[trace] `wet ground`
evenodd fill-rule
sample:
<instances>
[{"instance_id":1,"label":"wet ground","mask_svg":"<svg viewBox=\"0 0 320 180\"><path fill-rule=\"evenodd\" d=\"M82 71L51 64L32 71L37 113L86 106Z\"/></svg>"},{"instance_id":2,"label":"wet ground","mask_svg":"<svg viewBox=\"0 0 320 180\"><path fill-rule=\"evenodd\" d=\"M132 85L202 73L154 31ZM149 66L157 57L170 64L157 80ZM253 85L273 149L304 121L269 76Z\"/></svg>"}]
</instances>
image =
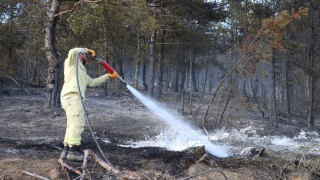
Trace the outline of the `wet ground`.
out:
<instances>
[{"instance_id":1,"label":"wet ground","mask_svg":"<svg viewBox=\"0 0 320 180\"><path fill-rule=\"evenodd\" d=\"M105 155L111 164L122 172L138 179L177 179L190 178L199 173L205 173L191 179L225 179L224 175L229 179L300 179L318 179L311 170L316 170L318 157L299 153L277 152L267 149L263 156L217 158L202 151L185 150L180 152L169 151L162 148L152 147L134 148L118 146L123 142L134 140L138 141L159 134L167 125L152 113L137 99L128 90L120 93L114 93L106 97L102 96L102 89L89 89L87 99L87 109L92 128ZM80 176L71 172L69 176L58 161L61 151L51 144L63 141L66 124L65 112L61 109L48 109L44 108L46 96L43 89L31 89L27 92L12 89L9 94L0 96L0 176L1 180L10 179L36 179L30 175L26 175L25 171L51 179L71 179ZM294 135L302 129L290 124L280 125L286 128L275 129L269 126L269 122L264 123L257 113L248 113L247 119L243 115L243 120L233 122L233 126L239 129L256 125L259 134L277 134ZM91 172L91 179L116 179L117 177L111 175L90 158L86 172ZM82 149L90 149L99 156L102 157L94 141L87 125L83 134ZM181 103L175 102L173 98L160 102L168 105L171 112L176 114ZM65 162L73 167L81 169L82 163ZM258 116L253 120L251 119L254 115ZM102 141L107 139L109 143ZM298 159L298 164L294 163Z\"/></svg>"}]
</instances>

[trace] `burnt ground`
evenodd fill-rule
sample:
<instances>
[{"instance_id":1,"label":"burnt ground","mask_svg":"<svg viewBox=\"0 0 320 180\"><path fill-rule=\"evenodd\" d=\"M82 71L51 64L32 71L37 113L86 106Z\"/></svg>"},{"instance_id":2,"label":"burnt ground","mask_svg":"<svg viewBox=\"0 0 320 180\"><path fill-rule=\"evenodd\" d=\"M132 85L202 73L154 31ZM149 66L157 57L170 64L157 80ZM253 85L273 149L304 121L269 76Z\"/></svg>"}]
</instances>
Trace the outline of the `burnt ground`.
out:
<instances>
[{"instance_id":1,"label":"burnt ground","mask_svg":"<svg viewBox=\"0 0 320 180\"><path fill-rule=\"evenodd\" d=\"M102 89L93 88L88 90L87 97L87 111L93 130L104 153L110 163L117 169L126 174L143 180L156 179L225 179L224 174L228 180L281 179L320 179L317 175L318 164L320 163L318 156L297 152L276 151L266 148L264 152L258 155L242 157L236 156L231 156L227 158L219 158L206 153L200 150L188 149L181 152L171 151L155 147L131 148L117 145L128 140L144 140L146 136L153 137L167 126L153 114L128 91L116 92L106 97L102 96ZM29 180L37 178L23 172L29 172L50 179L81 179L73 171L68 174L58 161L61 152L55 143L63 141L66 124L65 112L61 108L49 109L44 108L46 98L45 89L37 89L22 90L15 89L8 89L0 98L0 180L17 179ZM269 120L262 118L255 108L245 109L243 105L237 106L231 103L229 112L234 112L234 117L241 115L241 119L230 121L228 126L239 129L251 126L258 127L258 133L262 135L285 135L291 137L301 131L300 127L288 120L281 121L280 128L271 128ZM92 172L86 179L118 179L89 158L87 172ZM82 149L89 149L102 158L101 154L93 140L87 124L83 136ZM177 112L181 105L172 98L165 98L161 103L166 104L172 112ZM65 161L68 165L81 170L82 163L74 163ZM102 139L107 139L110 143L104 143ZM200 173L205 173L198 176L194 176ZM205 171L213 171L208 173Z\"/></svg>"}]
</instances>

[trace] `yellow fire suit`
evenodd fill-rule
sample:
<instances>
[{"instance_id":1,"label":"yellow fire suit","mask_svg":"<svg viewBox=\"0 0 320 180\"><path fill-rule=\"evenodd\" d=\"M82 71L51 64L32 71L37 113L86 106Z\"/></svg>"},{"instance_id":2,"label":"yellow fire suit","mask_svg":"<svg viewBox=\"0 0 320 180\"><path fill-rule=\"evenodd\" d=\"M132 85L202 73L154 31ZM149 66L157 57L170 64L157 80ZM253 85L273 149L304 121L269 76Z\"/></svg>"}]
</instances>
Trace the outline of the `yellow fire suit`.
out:
<instances>
[{"instance_id":1,"label":"yellow fire suit","mask_svg":"<svg viewBox=\"0 0 320 180\"><path fill-rule=\"evenodd\" d=\"M61 93L61 104L66 113L67 121L67 126L64 141L64 146L69 145L69 147L75 145L79 146L81 141L81 133L83 132L85 123L85 117L84 110L82 105L81 100L85 102L85 98L86 88L88 86L92 87L97 86L105 82L109 78L107 74L101 76L97 78L93 79L87 74L86 69L79 59L78 66L78 76L80 88L81 96L78 90L77 78L76 73L76 61L79 53L88 53L88 48L75 48L70 50L67 58L64 63L64 82L63 87Z\"/></svg>"}]
</instances>

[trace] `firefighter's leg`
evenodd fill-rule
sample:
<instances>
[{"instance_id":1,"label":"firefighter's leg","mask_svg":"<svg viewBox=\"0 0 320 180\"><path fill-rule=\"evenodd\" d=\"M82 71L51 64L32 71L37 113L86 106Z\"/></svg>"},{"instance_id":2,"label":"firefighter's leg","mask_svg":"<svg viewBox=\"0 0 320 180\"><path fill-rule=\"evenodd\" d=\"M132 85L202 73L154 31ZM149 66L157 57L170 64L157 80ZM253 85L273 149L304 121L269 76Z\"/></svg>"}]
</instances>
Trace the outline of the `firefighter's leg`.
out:
<instances>
[{"instance_id":1,"label":"firefighter's leg","mask_svg":"<svg viewBox=\"0 0 320 180\"><path fill-rule=\"evenodd\" d=\"M68 94L62 98L61 102L64 109L66 113L67 119L67 126L64 140L64 144L65 146L69 146L69 151L66 158L69 160L76 161L82 161L83 159L83 155L81 151L79 150L79 146L81 143L81 133L83 132L85 123L84 110L81 102L82 98L76 93L70 93Z\"/></svg>"}]
</instances>

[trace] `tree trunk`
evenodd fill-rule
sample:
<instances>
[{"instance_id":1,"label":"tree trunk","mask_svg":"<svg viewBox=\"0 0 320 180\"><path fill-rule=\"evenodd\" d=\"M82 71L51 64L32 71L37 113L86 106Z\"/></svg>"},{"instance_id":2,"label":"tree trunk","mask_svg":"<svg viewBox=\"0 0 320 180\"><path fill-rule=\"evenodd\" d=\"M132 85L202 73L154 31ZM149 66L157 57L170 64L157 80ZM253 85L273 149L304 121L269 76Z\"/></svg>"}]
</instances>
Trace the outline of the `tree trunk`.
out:
<instances>
[{"instance_id":1,"label":"tree trunk","mask_svg":"<svg viewBox=\"0 0 320 180\"><path fill-rule=\"evenodd\" d=\"M137 40L137 51L136 55L135 68L134 84L135 89L138 89L139 77L140 63L139 58L140 60L140 40L138 35Z\"/></svg>"},{"instance_id":2,"label":"tree trunk","mask_svg":"<svg viewBox=\"0 0 320 180\"><path fill-rule=\"evenodd\" d=\"M308 90L308 100L307 104L308 118L308 128L309 130L313 130L315 125L314 120L314 77L313 73L311 73L307 75L308 81L307 80L308 84L307 88ZM313 58L308 57L310 58L309 59L310 67L313 66Z\"/></svg>"},{"instance_id":3,"label":"tree trunk","mask_svg":"<svg viewBox=\"0 0 320 180\"><path fill-rule=\"evenodd\" d=\"M201 70L197 76L196 75L197 81L197 88L199 91L200 87L200 82L201 84L200 80L201 74Z\"/></svg>"},{"instance_id":4,"label":"tree trunk","mask_svg":"<svg viewBox=\"0 0 320 180\"><path fill-rule=\"evenodd\" d=\"M138 89L139 80L140 66L140 62L137 62L136 60L135 65L135 70L134 81L134 85L135 89Z\"/></svg>"},{"instance_id":5,"label":"tree trunk","mask_svg":"<svg viewBox=\"0 0 320 180\"><path fill-rule=\"evenodd\" d=\"M183 116L185 114L184 107L184 97L185 91L183 88L181 95L181 105L180 112Z\"/></svg>"},{"instance_id":6,"label":"tree trunk","mask_svg":"<svg viewBox=\"0 0 320 180\"><path fill-rule=\"evenodd\" d=\"M118 61L117 60L118 67L119 71L118 69L119 75L120 76L124 79L125 79L123 69L123 64L122 60Z\"/></svg>"},{"instance_id":7,"label":"tree trunk","mask_svg":"<svg viewBox=\"0 0 320 180\"><path fill-rule=\"evenodd\" d=\"M250 76L251 80L250 81L252 93L253 94L253 98L254 100L257 105L257 107L261 114L264 119L264 115L265 116L263 111L262 110L258 101L257 92L258 87L257 86L258 81L257 79L253 80L252 75Z\"/></svg>"},{"instance_id":8,"label":"tree trunk","mask_svg":"<svg viewBox=\"0 0 320 180\"><path fill-rule=\"evenodd\" d=\"M242 90L241 93L243 97L248 98L247 91L246 91L247 77L242 77L244 78L241 85Z\"/></svg>"},{"instance_id":9,"label":"tree trunk","mask_svg":"<svg viewBox=\"0 0 320 180\"><path fill-rule=\"evenodd\" d=\"M219 117L219 124L218 124L221 128L221 125L223 118L224 115L226 110L229 105L231 97L232 97L234 85L238 76L238 71L235 76L233 78L232 83L229 87L228 97L227 97L225 105L223 108Z\"/></svg>"},{"instance_id":10,"label":"tree trunk","mask_svg":"<svg viewBox=\"0 0 320 180\"><path fill-rule=\"evenodd\" d=\"M273 125L278 128L279 127L278 124L278 114L276 94L276 89L275 85L276 81L276 75L275 58L275 51L273 48L272 67L272 94L271 98L273 103L271 106L272 107L273 104L273 108L272 108L270 108L274 110L274 118ZM271 116L271 111L270 114Z\"/></svg>"},{"instance_id":11,"label":"tree trunk","mask_svg":"<svg viewBox=\"0 0 320 180\"><path fill-rule=\"evenodd\" d=\"M144 87L144 91L145 89L147 92L148 88L148 84L146 76L147 76L147 67L148 57L146 56L145 55L143 59L142 70L142 82ZM147 39L145 36L143 39L143 44L146 45L147 43Z\"/></svg>"},{"instance_id":12,"label":"tree trunk","mask_svg":"<svg viewBox=\"0 0 320 180\"><path fill-rule=\"evenodd\" d=\"M212 90L214 82L214 66L212 65L210 66L209 79L209 93L213 91Z\"/></svg>"},{"instance_id":13,"label":"tree trunk","mask_svg":"<svg viewBox=\"0 0 320 180\"><path fill-rule=\"evenodd\" d=\"M148 93L150 97L154 97L154 87L155 77L156 59L155 51L156 45L156 39L157 31L155 31L153 35L150 38L150 59L149 70Z\"/></svg>"},{"instance_id":14,"label":"tree trunk","mask_svg":"<svg viewBox=\"0 0 320 180\"><path fill-rule=\"evenodd\" d=\"M27 56L25 60L25 72L24 74L25 78L24 76L25 80L25 84L26 86L29 82L28 71L28 66L30 62L29 63L30 59L29 61L30 57L29 55L30 53L30 36L28 32L27 39L27 51L26 49L27 53ZM30 31L30 29L27 30ZM34 77L35 76L31 77L34 78ZM32 78L31 80L33 80Z\"/></svg>"},{"instance_id":15,"label":"tree trunk","mask_svg":"<svg viewBox=\"0 0 320 180\"><path fill-rule=\"evenodd\" d=\"M58 19L59 18L54 16L59 12L60 6L62 1L58 0L52 0L51 6L49 11L47 12L48 16L48 22L46 26L45 39L45 44L46 56L48 60L48 67L47 88L47 96L46 107L49 108L56 108L60 107L60 74L62 66L62 62L59 60L60 56L56 48L55 43L55 32L56 26Z\"/></svg>"},{"instance_id":16,"label":"tree trunk","mask_svg":"<svg viewBox=\"0 0 320 180\"><path fill-rule=\"evenodd\" d=\"M165 96L167 97L169 85L169 70L167 65L168 65L167 61L169 60L165 58L165 66L164 70L165 68L164 73L164 80L165 84L164 88Z\"/></svg>"},{"instance_id":17,"label":"tree trunk","mask_svg":"<svg viewBox=\"0 0 320 180\"><path fill-rule=\"evenodd\" d=\"M284 88L285 83L283 82L284 80L285 79L281 78L279 79L280 83L279 85L280 85L278 93L279 94L278 98L279 96L278 112L280 113L283 112L284 100L285 86Z\"/></svg>"},{"instance_id":18,"label":"tree trunk","mask_svg":"<svg viewBox=\"0 0 320 180\"><path fill-rule=\"evenodd\" d=\"M316 50L316 44L319 37L318 36L318 27L320 15L319 9L319 5L320 1L311 1L310 6L309 13L310 21L309 21L311 29L310 39L309 42L310 42L308 50L308 54L307 79L307 97L308 103L307 101L308 121L308 128L309 130L313 130L315 126L314 117L314 93L315 83L314 66L314 62Z\"/></svg>"},{"instance_id":19,"label":"tree trunk","mask_svg":"<svg viewBox=\"0 0 320 180\"><path fill-rule=\"evenodd\" d=\"M106 82L108 81L104 82L103 91L104 92L104 96L108 96L108 82Z\"/></svg>"},{"instance_id":20,"label":"tree trunk","mask_svg":"<svg viewBox=\"0 0 320 180\"><path fill-rule=\"evenodd\" d=\"M262 82L260 83L261 85L261 93L260 95L262 102L261 101L262 106L267 108L267 87L270 87L267 85L267 81L262 79Z\"/></svg>"},{"instance_id":21,"label":"tree trunk","mask_svg":"<svg viewBox=\"0 0 320 180\"><path fill-rule=\"evenodd\" d=\"M285 80L286 100L285 105L286 103L286 109L289 119L291 116L291 106L292 88L291 86L292 82L292 71L291 60L293 52L293 50L290 50L287 56L285 67L286 67Z\"/></svg>"},{"instance_id":22,"label":"tree trunk","mask_svg":"<svg viewBox=\"0 0 320 180\"><path fill-rule=\"evenodd\" d=\"M181 79L179 87L180 87L179 90L180 90L179 93L178 99L181 99L183 91L184 91L184 87L186 78L186 68L185 67L181 67Z\"/></svg>"},{"instance_id":23,"label":"tree trunk","mask_svg":"<svg viewBox=\"0 0 320 180\"><path fill-rule=\"evenodd\" d=\"M162 32L161 45L159 53L158 70L158 80L157 84L158 82L157 93L156 98L159 99L160 99L162 95L163 79L163 72L164 52L164 48L165 36L166 32L164 29Z\"/></svg>"},{"instance_id":24,"label":"tree trunk","mask_svg":"<svg viewBox=\"0 0 320 180\"><path fill-rule=\"evenodd\" d=\"M247 29L248 22L247 24L248 20L247 18L248 10L248 0L245 0L244 3L244 11L243 16L244 14L243 21L243 38L242 42L243 44L247 44L247 33L248 27ZM242 82L241 80L240 88L241 86L241 92L240 92L243 97L248 98L247 92L246 89L247 80L247 76L241 78L240 79L244 78Z\"/></svg>"},{"instance_id":25,"label":"tree trunk","mask_svg":"<svg viewBox=\"0 0 320 180\"><path fill-rule=\"evenodd\" d=\"M209 62L206 63L205 75L203 87L203 94L205 94L206 86L207 79L209 67Z\"/></svg>"},{"instance_id":26,"label":"tree trunk","mask_svg":"<svg viewBox=\"0 0 320 180\"><path fill-rule=\"evenodd\" d=\"M173 83L174 81L174 92L178 92L178 86L179 74L178 70L179 70L178 66L178 62L176 58L175 63L175 68L176 68L174 72L175 73L173 79L174 77Z\"/></svg>"},{"instance_id":27,"label":"tree trunk","mask_svg":"<svg viewBox=\"0 0 320 180\"><path fill-rule=\"evenodd\" d=\"M146 70L147 66L145 62L143 64L142 74L142 78L144 89L144 90L148 90L148 87L146 79Z\"/></svg>"},{"instance_id":28,"label":"tree trunk","mask_svg":"<svg viewBox=\"0 0 320 180\"><path fill-rule=\"evenodd\" d=\"M195 71L195 67L193 63L194 61L195 63L195 57L194 55L190 55L190 60L191 66L190 64L191 72L191 77L192 77L191 79L192 87L190 86L190 90L191 89L191 87L193 92L198 92L196 80ZM191 92L190 95L191 97Z\"/></svg>"},{"instance_id":29,"label":"tree trunk","mask_svg":"<svg viewBox=\"0 0 320 180\"><path fill-rule=\"evenodd\" d=\"M190 62L189 73L189 84L190 94L189 101L190 107L192 106L192 102L193 88L193 84L192 84L194 77L192 76L192 72L193 66L192 59L191 55L192 56L190 52L190 56L189 58Z\"/></svg>"}]
</instances>

